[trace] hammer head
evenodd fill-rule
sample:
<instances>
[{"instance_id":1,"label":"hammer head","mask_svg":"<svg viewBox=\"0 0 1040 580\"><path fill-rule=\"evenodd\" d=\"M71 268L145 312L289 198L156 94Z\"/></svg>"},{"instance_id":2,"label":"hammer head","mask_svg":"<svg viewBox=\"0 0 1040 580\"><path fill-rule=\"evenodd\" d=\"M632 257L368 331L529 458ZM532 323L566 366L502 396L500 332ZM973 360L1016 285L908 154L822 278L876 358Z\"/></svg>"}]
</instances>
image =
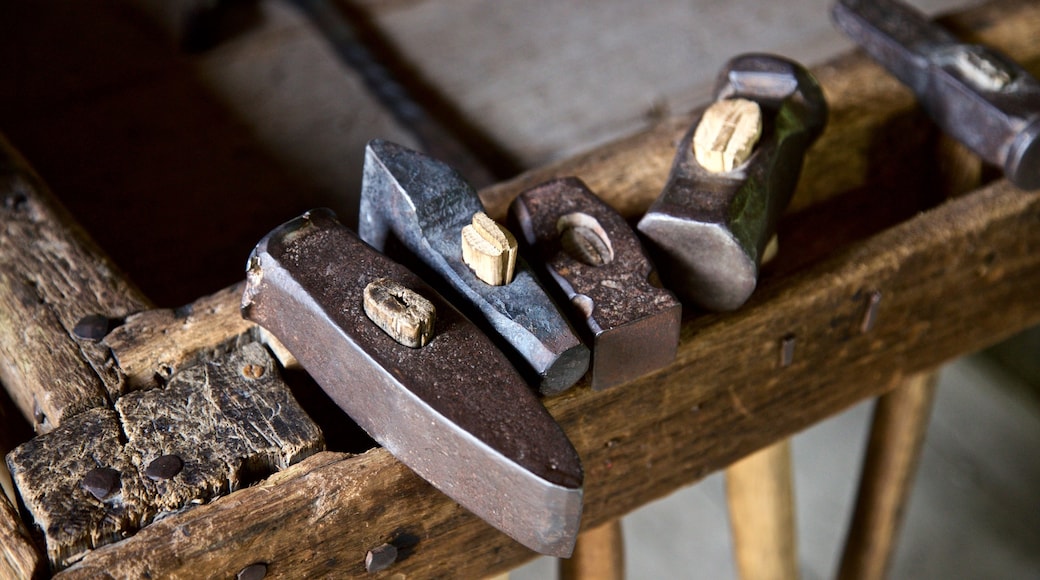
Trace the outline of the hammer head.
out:
<instances>
[{"instance_id":1,"label":"hammer head","mask_svg":"<svg viewBox=\"0 0 1040 580\"><path fill-rule=\"evenodd\" d=\"M513 202L509 211L510 223L526 247L544 268L547 285L554 287L568 305L571 318L592 347L592 388L599 390L627 382L665 366L674 359L678 343L682 307L670 291L653 284L653 268L637 236L621 215L598 198L577 178L552 180L522 193Z\"/></svg>"},{"instance_id":2,"label":"hammer head","mask_svg":"<svg viewBox=\"0 0 1040 580\"><path fill-rule=\"evenodd\" d=\"M242 310L245 317L265 327L287 347L332 399L380 444L427 481L484 520L535 551L567 558L573 548L581 517L583 472L576 452L562 430L500 352L483 333L413 273L366 245L325 210L314 210L275 229L258 244L250 258ZM375 283L400 296L398 285L421 296L437 312L432 337L425 345L405 346L366 312L365 290Z\"/></svg>"},{"instance_id":3,"label":"hammer head","mask_svg":"<svg viewBox=\"0 0 1040 580\"><path fill-rule=\"evenodd\" d=\"M1006 56L988 47L961 42L941 26L931 21L923 14L899 0L839 0L831 11L836 24L873 58L913 91L922 107L939 127L987 161L1001 167L1010 181L1022 189L1040 189L1040 82L1025 69Z\"/></svg>"},{"instance_id":4,"label":"hammer head","mask_svg":"<svg viewBox=\"0 0 1040 580\"><path fill-rule=\"evenodd\" d=\"M460 233L484 207L473 188L451 167L417 152L386 141L374 140L367 146L360 211L359 235L377 249L389 251L397 249L392 242L403 247L407 259L420 262L415 267L480 325L508 351L531 382L538 385L543 394L557 393L573 385L588 370L590 354L538 281L529 265L521 258L517 258L512 282L495 287L482 281L464 261Z\"/></svg>"},{"instance_id":5,"label":"hammer head","mask_svg":"<svg viewBox=\"0 0 1040 580\"><path fill-rule=\"evenodd\" d=\"M822 91L813 77L797 63L771 55L751 54L735 57L721 71L716 89L716 99L743 98L758 104L764 118L761 139L747 161L729 172L711 173L696 160L692 144L701 117L697 118L679 145L669 179L663 191L637 226L646 238L665 284L683 300L713 311L733 310L744 304L756 286L761 257L794 190L805 151L820 134L826 122L827 110Z\"/></svg>"}]
</instances>

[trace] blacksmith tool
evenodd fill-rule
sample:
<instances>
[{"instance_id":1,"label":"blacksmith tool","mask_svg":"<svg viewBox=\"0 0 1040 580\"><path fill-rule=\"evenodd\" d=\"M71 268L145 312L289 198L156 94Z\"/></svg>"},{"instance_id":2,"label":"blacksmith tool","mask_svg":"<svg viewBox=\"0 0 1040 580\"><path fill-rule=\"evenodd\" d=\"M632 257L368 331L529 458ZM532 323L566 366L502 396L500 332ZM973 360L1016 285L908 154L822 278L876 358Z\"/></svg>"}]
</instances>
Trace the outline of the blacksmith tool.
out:
<instances>
[{"instance_id":1,"label":"blacksmith tool","mask_svg":"<svg viewBox=\"0 0 1040 580\"><path fill-rule=\"evenodd\" d=\"M1022 189L1040 189L1040 82L1010 58L988 47L960 42L944 28L932 22L915 9L897 0L839 0L832 12L836 24L872 57L915 93L922 107L942 129L987 161L1003 168L1006 178Z\"/></svg>"},{"instance_id":2,"label":"blacksmith tool","mask_svg":"<svg viewBox=\"0 0 1040 580\"><path fill-rule=\"evenodd\" d=\"M578 178L565 178L551 181L521 193L510 206L509 223L535 260L544 266L546 285L555 289L570 306L571 317L592 349L592 388L599 390L627 382L665 366L673 360L677 349L682 308L672 293L654 284L656 274L637 236L620 214L603 202Z\"/></svg>"},{"instance_id":3,"label":"blacksmith tool","mask_svg":"<svg viewBox=\"0 0 1040 580\"><path fill-rule=\"evenodd\" d=\"M828 116L822 89L808 71L796 63L773 55L749 54L735 57L722 70L715 90L715 102L696 120L679 145L668 182L663 191L637 226L647 239L664 283L682 299L712 311L730 311L744 304L756 286L763 253L774 234L777 221L792 196L806 151L821 132Z\"/></svg>"},{"instance_id":4,"label":"blacksmith tool","mask_svg":"<svg viewBox=\"0 0 1040 580\"><path fill-rule=\"evenodd\" d=\"M360 237L378 250L386 250L397 242L443 285L440 289L451 294L455 303L476 321L484 323L489 336L499 337L521 364L521 369L543 394L557 393L573 385L588 370L590 353L537 280L530 266L521 258L516 258L512 281L496 286L482 280L464 259L462 233L484 209L475 191L452 167L419 153L391 142L372 140L366 150L359 222ZM479 217L476 221L487 224L489 219Z\"/></svg>"},{"instance_id":5,"label":"blacksmith tool","mask_svg":"<svg viewBox=\"0 0 1040 580\"><path fill-rule=\"evenodd\" d=\"M387 450L431 484L492 525L534 550L562 558L571 555L582 511L583 474L578 455L560 427L497 348L473 324L412 272L372 249L325 210L314 210L273 230L261 240L250 257L242 313L277 336L338 405Z\"/></svg>"}]
</instances>

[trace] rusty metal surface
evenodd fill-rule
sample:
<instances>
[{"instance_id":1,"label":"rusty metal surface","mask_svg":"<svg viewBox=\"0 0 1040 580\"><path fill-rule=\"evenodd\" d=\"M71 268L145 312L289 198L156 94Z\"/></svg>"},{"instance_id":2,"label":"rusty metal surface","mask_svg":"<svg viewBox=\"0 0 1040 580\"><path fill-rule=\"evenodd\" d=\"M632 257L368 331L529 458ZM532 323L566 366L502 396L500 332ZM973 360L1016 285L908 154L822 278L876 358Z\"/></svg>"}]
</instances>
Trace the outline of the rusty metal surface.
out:
<instances>
[{"instance_id":1,"label":"rusty metal surface","mask_svg":"<svg viewBox=\"0 0 1040 580\"><path fill-rule=\"evenodd\" d=\"M984 159L1001 167L1010 181L1024 189L1040 189L1040 82L1007 56L988 47L960 42L941 26L930 21L920 12L897 0L841 0L834 5L832 14L838 26L893 75L914 91L924 109L943 130L967 146Z\"/></svg>"},{"instance_id":2,"label":"rusty metal surface","mask_svg":"<svg viewBox=\"0 0 1040 580\"><path fill-rule=\"evenodd\" d=\"M243 298L243 314L272 332L297 358L336 403L383 446L422 477L481 518L532 549L558 557L571 554L581 515L583 472L575 449L532 391L484 334L412 272L369 247L325 210L314 210L273 230L257 246L250 259L247 288ZM432 301L438 313L432 342L418 349L401 345L373 323L363 311L363 288L380 277L393 279Z\"/></svg>"},{"instance_id":3,"label":"rusty metal surface","mask_svg":"<svg viewBox=\"0 0 1040 580\"><path fill-rule=\"evenodd\" d=\"M598 198L577 178L566 178L552 181L521 193L510 207L510 225L531 257L544 267L547 285L553 286L568 304L568 313L592 349L592 388L603 389L624 383L663 367L673 360L677 349L682 307L672 293L651 283L653 267L637 236L621 215ZM565 236L578 230L579 243L594 246L592 250L568 247Z\"/></svg>"},{"instance_id":4,"label":"rusty metal surface","mask_svg":"<svg viewBox=\"0 0 1040 580\"><path fill-rule=\"evenodd\" d=\"M790 200L800 172L804 153L823 129L828 111L821 89L810 73L797 63L773 55L749 54L735 57L722 69L715 93L715 100L738 97L758 102L763 114L763 135L747 163L726 173L710 173L696 161L692 146L693 135L701 118L695 120L679 145L668 181L662 193L638 224L639 231L645 236L666 287L675 292L683 301L716 311L735 310L748 299L755 288L763 250L775 231L777 221Z\"/></svg>"},{"instance_id":5,"label":"rusty metal surface","mask_svg":"<svg viewBox=\"0 0 1040 580\"><path fill-rule=\"evenodd\" d=\"M366 149L363 189L360 206L359 235L376 249L386 250L393 240L403 245L436 280L431 280L474 320L483 325L486 332L514 354L521 371L545 394L558 393L573 385L588 369L590 353L537 280L530 266L522 259L517 259L514 278L508 285L492 286L481 281L463 261L460 237L461 230L483 207L474 189L452 168L420 153L386 141L373 140Z\"/></svg>"}]
</instances>

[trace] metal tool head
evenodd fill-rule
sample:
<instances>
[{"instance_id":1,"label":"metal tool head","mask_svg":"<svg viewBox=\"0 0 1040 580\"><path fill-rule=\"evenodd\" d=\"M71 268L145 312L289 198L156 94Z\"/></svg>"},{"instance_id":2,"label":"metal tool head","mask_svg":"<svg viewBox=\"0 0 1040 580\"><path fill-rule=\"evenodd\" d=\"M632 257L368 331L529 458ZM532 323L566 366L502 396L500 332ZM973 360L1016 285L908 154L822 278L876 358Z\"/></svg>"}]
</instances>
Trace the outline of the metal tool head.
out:
<instances>
[{"instance_id":1,"label":"metal tool head","mask_svg":"<svg viewBox=\"0 0 1040 580\"><path fill-rule=\"evenodd\" d=\"M242 315L266 328L287 347L332 399L378 442L427 481L484 520L535 551L565 558L571 554L581 518L583 474L578 455L562 430L498 349L466 318L412 272L369 247L338 222L328 210L314 210L275 229L259 242L250 258ZM399 343L365 314L363 294L370 283L388 278L429 300L437 311L433 339L417 349Z\"/></svg>"},{"instance_id":2,"label":"metal tool head","mask_svg":"<svg viewBox=\"0 0 1040 580\"><path fill-rule=\"evenodd\" d=\"M695 158L692 143L700 118L696 119L678 147L672 170L663 192L640 221L637 229L646 237L664 283L684 301L715 311L735 310L747 300L756 286L761 256L795 188L806 150L823 130L828 112L821 88L808 71L796 63L773 55L751 54L735 57L721 70L716 90L716 99L742 98L758 103L763 115L763 132L748 161L730 171L716 174L707 170Z\"/></svg>"},{"instance_id":3,"label":"metal tool head","mask_svg":"<svg viewBox=\"0 0 1040 580\"><path fill-rule=\"evenodd\" d=\"M947 31L910 6L897 0L841 0L833 7L833 17L838 26L873 58L914 91L922 107L942 129L989 162L1001 166L1010 182L1024 189L1040 189L1040 82L1010 58L988 47L960 42Z\"/></svg>"},{"instance_id":4,"label":"metal tool head","mask_svg":"<svg viewBox=\"0 0 1040 580\"><path fill-rule=\"evenodd\" d=\"M521 365L521 369L543 394L557 393L573 385L588 370L590 353L537 280L529 265L521 258L517 259L512 283L494 287L480 280L463 260L460 234L476 213L485 211L475 191L457 172L447 165L415 151L387 141L373 140L366 149L363 186L360 206L359 235L376 249L385 250L392 238L401 244L437 280L432 280L493 337L498 337Z\"/></svg>"},{"instance_id":5,"label":"metal tool head","mask_svg":"<svg viewBox=\"0 0 1040 580\"><path fill-rule=\"evenodd\" d=\"M637 236L621 215L594 195L580 179L566 178L551 181L521 193L509 209L510 224L528 250L544 267L547 284L554 287L570 305L571 318L592 347L592 388L599 390L627 382L665 366L674 359L678 343L682 308L672 293L652 283L653 267Z\"/></svg>"}]
</instances>

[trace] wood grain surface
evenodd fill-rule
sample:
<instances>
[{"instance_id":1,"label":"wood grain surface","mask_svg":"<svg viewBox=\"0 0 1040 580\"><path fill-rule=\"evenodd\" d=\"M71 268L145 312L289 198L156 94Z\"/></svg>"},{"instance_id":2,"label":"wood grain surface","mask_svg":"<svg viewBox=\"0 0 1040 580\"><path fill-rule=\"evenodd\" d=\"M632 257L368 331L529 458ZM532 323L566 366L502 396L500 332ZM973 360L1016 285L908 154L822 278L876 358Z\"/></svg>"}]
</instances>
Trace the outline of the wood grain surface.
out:
<instances>
[{"instance_id":1,"label":"wood grain surface","mask_svg":"<svg viewBox=\"0 0 1040 580\"><path fill-rule=\"evenodd\" d=\"M545 402L579 449L586 471L585 529L594 528L869 397L888 391L911 374L992 343L1040 320L1040 308L1032 298L1040 288L1040 232L1031 226L1040 216L1040 199L1000 181L932 208L930 154L916 150L935 136L904 90L859 55L848 55L816 70L832 104L831 126L809 158L797 200L781 231L781 250L749 304L729 315L686 315L677 362L661 372L609 391L595 392L583 386ZM151 569L188 575L196 567L221 560L228 575L256 560L267 563L269 575L363 574L366 551L404 533L418 538L413 551L382 574L475 576L505 570L533 555L467 514L378 449L354 458L325 452L262 483L184 515L165 519L119 545L96 551L64 574L84 578L103 571L135 576ZM651 201L667 172L671 145L684 126L680 118L637 136L484 191L483 197L498 214L520 189L555 175L578 175L631 217ZM1037 29L1040 7L1018 2L1002 2L976 10L955 21L993 31L1019 58L1035 58L1037 49L1019 40ZM206 547L174 531L183 528L216 534ZM874 293L881 293L872 326L862 324ZM793 345L791 364L781 368L780 355L783 343ZM233 532L213 522L229 518L244 529ZM237 514L254 509L259 519L239 523ZM320 533L325 526L354 529L352 534ZM790 244L805 244L796 258ZM284 502L277 510L265 511L272 502Z\"/></svg>"},{"instance_id":2,"label":"wood grain surface","mask_svg":"<svg viewBox=\"0 0 1040 580\"><path fill-rule=\"evenodd\" d=\"M83 316L94 315L118 319L147 306L148 301L75 223L21 156L0 136L0 316L0 379L25 417L42 433L57 427L68 416L91 408L107 406L124 388L124 377L106 349L95 339L84 339L73 332Z\"/></svg>"},{"instance_id":3,"label":"wood grain surface","mask_svg":"<svg viewBox=\"0 0 1040 580\"><path fill-rule=\"evenodd\" d=\"M608 391L594 392L585 385L545 402L579 449L586 471L585 529L595 528L866 398L888 391L910 375L990 344L1040 320L1040 307L1034 299L1040 289L1040 199L1000 180L961 198L938 204L933 186L937 166L927 146L937 135L903 88L860 55L851 54L814 69L831 103L830 126L808 157L799 190L781 230L781 253L765 272L759 290L742 310L725 316L687 313L676 363L658 373ZM269 577L365 575L364 558L369 549L390 542L408 546L382 576L476 576L508 569L533 556L438 493L379 448L357 456L325 451L258 484L187 512L164 518L124 541L89 553L62 576L232 576L251 564L265 563ZM530 173L481 192L493 216L500 218L509 200L523 189L552 177L576 175L628 217L636 217L653 199L666 179L674 145L690 117L680 116L638 135ZM1033 40L1040 25L1040 6L1023 0L997 1L950 20L960 33L996 44L1035 69L1040 50ZM872 329L862 332L871 295L881 294ZM790 365L779 366L782 344L794 346Z\"/></svg>"}]
</instances>

